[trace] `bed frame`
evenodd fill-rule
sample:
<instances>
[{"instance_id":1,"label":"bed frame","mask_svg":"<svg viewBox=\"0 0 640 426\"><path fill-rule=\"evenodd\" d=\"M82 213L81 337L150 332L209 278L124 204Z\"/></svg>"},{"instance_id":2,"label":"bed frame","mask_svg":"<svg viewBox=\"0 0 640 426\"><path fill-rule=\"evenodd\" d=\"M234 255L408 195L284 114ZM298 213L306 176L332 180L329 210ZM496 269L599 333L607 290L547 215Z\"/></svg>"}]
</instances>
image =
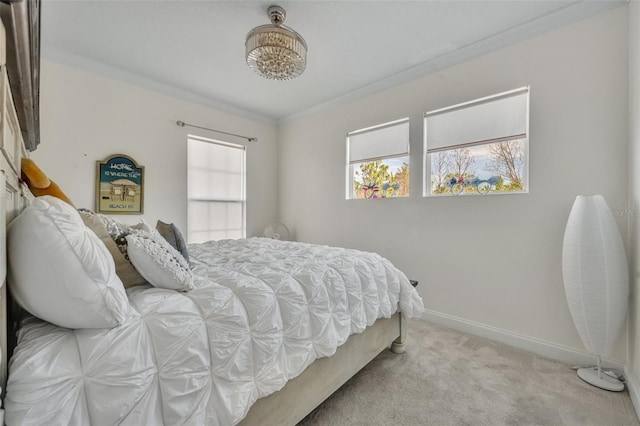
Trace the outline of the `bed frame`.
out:
<instances>
[{"instance_id":1,"label":"bed frame","mask_svg":"<svg viewBox=\"0 0 640 426\"><path fill-rule=\"evenodd\" d=\"M7 360L15 343L12 326L16 317L12 311L12 305L6 286L6 226L29 202L32 196L20 179L20 166L21 158L37 147L40 141L39 116L40 56L40 0L0 0L0 187L4 190L0 190L0 281L0 382L3 397L7 374Z\"/></svg>"},{"instance_id":2,"label":"bed frame","mask_svg":"<svg viewBox=\"0 0 640 426\"><path fill-rule=\"evenodd\" d=\"M295 425L352 377L380 353L391 345L391 351L399 354L405 352L406 329L404 317L399 312L388 319L379 319L362 333L353 335L330 357L318 359L308 367L297 377L291 380L279 391L257 401L239 425L244 426L254 425L258 426Z\"/></svg>"},{"instance_id":3,"label":"bed frame","mask_svg":"<svg viewBox=\"0 0 640 426\"><path fill-rule=\"evenodd\" d=\"M30 192L20 178L20 168L21 158L28 155L26 146L32 146L34 150L39 137L33 132L38 119L34 121L33 110L37 111L37 86L35 93L33 84L38 85L38 78L34 78L31 66L39 62L39 51L35 61L30 45L34 38L39 38L39 30L34 33L30 30L33 23L39 24L39 1L29 0L17 3L0 3L0 82L0 358L0 383L3 399L8 375L7 362L15 345L15 325L18 314L8 292L6 284L7 269L6 254L6 227L32 199ZM0 424L4 424L4 412L0 408ZM37 13L35 22L28 14ZM8 84L11 77L12 85Z\"/></svg>"},{"instance_id":4,"label":"bed frame","mask_svg":"<svg viewBox=\"0 0 640 426\"><path fill-rule=\"evenodd\" d=\"M6 226L34 198L21 180L20 159L28 155L28 150L34 150L39 140L37 105L38 79L32 76L39 73L35 64L24 63L24 59L16 58L16 52L31 53L28 47L33 41L29 31L24 29L34 24L33 10L37 12L39 21L39 0L26 0L22 2L7 4L0 2L0 97L0 189L0 236L0 384L2 388L0 407L4 396L8 373L7 362L15 346L15 335L20 310L11 299L7 289ZM390 346L394 353L404 353L406 330L404 317L398 313L388 319L381 319L360 334L353 335L337 351L332 357L318 359L296 378L289 381L283 389L256 402L240 424L244 426L295 425L381 352ZM25 121L24 116L35 106L35 115ZM18 87L18 91L10 87L8 75ZM4 411L0 408L0 425L4 424ZM14 10L14 8L32 9L27 13ZM34 63L39 63L39 52ZM39 39L39 28L36 32Z\"/></svg>"}]
</instances>

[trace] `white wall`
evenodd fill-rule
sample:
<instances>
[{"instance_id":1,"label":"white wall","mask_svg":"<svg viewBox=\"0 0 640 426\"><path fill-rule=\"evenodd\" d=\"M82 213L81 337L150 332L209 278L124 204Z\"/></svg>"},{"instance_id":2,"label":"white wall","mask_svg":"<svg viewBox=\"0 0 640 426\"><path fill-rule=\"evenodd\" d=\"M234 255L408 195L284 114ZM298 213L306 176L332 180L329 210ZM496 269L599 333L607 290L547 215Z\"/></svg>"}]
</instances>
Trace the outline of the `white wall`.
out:
<instances>
[{"instance_id":1,"label":"white wall","mask_svg":"<svg viewBox=\"0 0 640 426\"><path fill-rule=\"evenodd\" d=\"M561 249L564 226L576 194L604 194L612 210L622 213L627 207L627 6L608 12L356 101L280 126L281 173L280 178L281 218L302 241L346 246L375 251L389 258L410 277L420 281L419 290L430 310L583 351L565 300L561 270ZM440 198L422 198L422 112L524 86L531 85L530 144L530 194ZM349 131L408 116L411 120L411 197L402 199L368 200L345 200L345 134ZM622 339L613 359L624 360L626 339ZM627 233L626 218L619 217L620 232Z\"/></svg>"},{"instance_id":2,"label":"white wall","mask_svg":"<svg viewBox=\"0 0 640 426\"><path fill-rule=\"evenodd\" d=\"M638 118L640 114L640 4L632 1L629 5L629 157L629 241L630 281L631 295L629 306L628 331L629 340L628 367L627 374L631 374L627 381L637 385L640 381L640 333L640 296L639 292L640 274L640 226L638 214L640 214L640 122Z\"/></svg>"},{"instance_id":3,"label":"white wall","mask_svg":"<svg viewBox=\"0 0 640 426\"><path fill-rule=\"evenodd\" d=\"M259 123L224 112L191 103L45 60L41 68L41 144L31 157L62 188L78 207L95 208L95 190L96 162L114 154L127 154L145 167L144 219L154 226L157 219L174 223L186 233L187 216L186 205L187 174L186 169L187 147L186 138L188 133L225 140L224 135L175 125L177 120L238 134L258 137L258 143L247 143L247 236L261 234L266 224L276 221L278 204L277 190L278 180L277 129L272 125ZM124 222L136 222L141 216L118 216ZM227 138L231 142L246 143L240 139Z\"/></svg>"}]
</instances>

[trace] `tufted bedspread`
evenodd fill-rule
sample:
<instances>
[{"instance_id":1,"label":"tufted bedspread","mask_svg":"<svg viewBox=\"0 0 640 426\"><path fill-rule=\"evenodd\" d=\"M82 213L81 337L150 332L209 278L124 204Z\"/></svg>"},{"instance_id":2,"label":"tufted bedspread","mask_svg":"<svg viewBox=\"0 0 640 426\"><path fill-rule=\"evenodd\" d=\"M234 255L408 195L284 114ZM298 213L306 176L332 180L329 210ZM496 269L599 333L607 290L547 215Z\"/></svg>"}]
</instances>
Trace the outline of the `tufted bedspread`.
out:
<instances>
[{"instance_id":1,"label":"tufted bedspread","mask_svg":"<svg viewBox=\"0 0 640 426\"><path fill-rule=\"evenodd\" d=\"M351 334L360 333L377 319L390 317L399 308L407 317L418 317L423 311L422 301L404 274L379 255L354 250L257 238L228 240L189 245L196 289L186 293L141 286L129 289L130 312L126 323L116 328L71 330L58 327L32 317L24 321L19 333L18 346L11 360L6 400L6 422L10 425L47 424L109 425L178 424L225 426L238 423L257 399L277 391L319 357L331 356Z\"/></svg>"}]
</instances>

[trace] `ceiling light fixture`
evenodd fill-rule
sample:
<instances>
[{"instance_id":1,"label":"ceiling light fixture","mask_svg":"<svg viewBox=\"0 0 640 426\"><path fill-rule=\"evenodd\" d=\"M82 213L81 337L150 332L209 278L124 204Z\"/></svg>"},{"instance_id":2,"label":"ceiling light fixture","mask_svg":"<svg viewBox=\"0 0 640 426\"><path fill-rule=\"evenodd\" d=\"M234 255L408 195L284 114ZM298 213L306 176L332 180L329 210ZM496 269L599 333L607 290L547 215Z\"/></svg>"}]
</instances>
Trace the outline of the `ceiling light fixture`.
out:
<instances>
[{"instance_id":1,"label":"ceiling light fixture","mask_svg":"<svg viewBox=\"0 0 640 426\"><path fill-rule=\"evenodd\" d=\"M306 60L307 46L303 37L293 30L283 25L286 15L285 10L279 6L273 5L268 8L267 12L272 24L259 26L251 30L246 37L246 61L249 67L265 78L276 80L286 80L295 78L302 74L306 67Z\"/></svg>"}]
</instances>

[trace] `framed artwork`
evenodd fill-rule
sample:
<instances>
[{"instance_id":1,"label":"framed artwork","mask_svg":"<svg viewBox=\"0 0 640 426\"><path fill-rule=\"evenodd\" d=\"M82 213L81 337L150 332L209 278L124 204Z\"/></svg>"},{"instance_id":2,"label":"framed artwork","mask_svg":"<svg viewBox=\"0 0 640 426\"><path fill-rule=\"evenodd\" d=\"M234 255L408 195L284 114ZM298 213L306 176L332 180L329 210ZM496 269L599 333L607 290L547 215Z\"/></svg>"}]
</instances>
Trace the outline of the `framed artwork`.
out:
<instances>
[{"instance_id":1,"label":"framed artwork","mask_svg":"<svg viewBox=\"0 0 640 426\"><path fill-rule=\"evenodd\" d=\"M111 214L143 214L144 188L144 167L139 165L133 158L121 154L117 154L107 158L103 161L97 161L96 168L96 212Z\"/></svg>"}]
</instances>

